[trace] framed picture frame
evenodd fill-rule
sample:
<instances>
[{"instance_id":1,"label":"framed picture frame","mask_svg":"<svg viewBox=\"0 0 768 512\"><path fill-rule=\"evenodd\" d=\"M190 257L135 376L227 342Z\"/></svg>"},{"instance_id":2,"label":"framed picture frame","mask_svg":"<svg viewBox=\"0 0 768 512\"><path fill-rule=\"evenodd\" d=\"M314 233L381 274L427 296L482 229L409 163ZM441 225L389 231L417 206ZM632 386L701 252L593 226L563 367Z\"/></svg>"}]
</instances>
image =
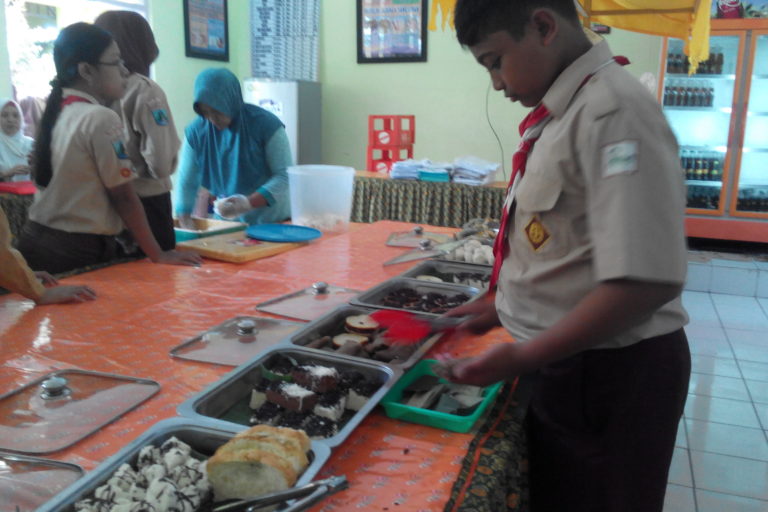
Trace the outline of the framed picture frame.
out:
<instances>
[{"instance_id":1,"label":"framed picture frame","mask_svg":"<svg viewBox=\"0 0 768 512\"><path fill-rule=\"evenodd\" d=\"M425 62L427 58L427 34L428 0L356 0L357 26L357 63L386 63Z\"/></svg>"},{"instance_id":2,"label":"framed picture frame","mask_svg":"<svg viewBox=\"0 0 768 512\"><path fill-rule=\"evenodd\" d=\"M183 0L185 40L185 53L187 57L224 61L229 61L229 49L227 0Z\"/></svg>"}]
</instances>

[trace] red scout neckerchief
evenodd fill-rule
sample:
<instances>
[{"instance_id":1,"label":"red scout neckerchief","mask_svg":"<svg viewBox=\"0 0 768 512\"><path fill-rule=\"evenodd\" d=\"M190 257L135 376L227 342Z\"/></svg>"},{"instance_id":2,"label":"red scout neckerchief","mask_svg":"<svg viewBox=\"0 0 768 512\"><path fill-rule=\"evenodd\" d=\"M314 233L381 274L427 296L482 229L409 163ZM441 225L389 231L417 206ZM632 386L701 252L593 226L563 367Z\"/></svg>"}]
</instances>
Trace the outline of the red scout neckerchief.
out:
<instances>
[{"instance_id":1,"label":"red scout neckerchief","mask_svg":"<svg viewBox=\"0 0 768 512\"><path fill-rule=\"evenodd\" d=\"M522 138L512 159L512 174L507 189L507 198L504 204L498 233L493 245L494 263L489 286L489 290L494 290L497 284L500 270L503 261L509 253L508 238L508 223L511 206L517 184L525 173L528 155L541 134L545 126L552 118L551 114L544 104L540 102L524 119L519 126L519 132ZM612 62L615 62L623 66L629 64L629 60L623 56L616 56L602 64L596 69L585 77L575 92L574 96L598 71Z\"/></svg>"},{"instance_id":2,"label":"red scout neckerchief","mask_svg":"<svg viewBox=\"0 0 768 512\"><path fill-rule=\"evenodd\" d=\"M64 97L62 101L61 107L63 108L68 105L79 102L94 103L88 99L81 96L73 95L69 95Z\"/></svg>"}]
</instances>

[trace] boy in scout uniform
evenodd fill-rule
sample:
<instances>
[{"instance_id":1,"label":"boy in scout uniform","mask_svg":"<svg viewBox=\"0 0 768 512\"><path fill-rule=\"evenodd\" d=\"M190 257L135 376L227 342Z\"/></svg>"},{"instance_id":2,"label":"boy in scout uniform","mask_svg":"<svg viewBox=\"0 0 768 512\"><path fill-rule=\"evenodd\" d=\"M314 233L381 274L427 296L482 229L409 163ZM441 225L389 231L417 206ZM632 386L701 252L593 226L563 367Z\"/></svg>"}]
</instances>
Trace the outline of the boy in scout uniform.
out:
<instances>
[{"instance_id":1,"label":"boy in scout uniform","mask_svg":"<svg viewBox=\"0 0 768 512\"><path fill-rule=\"evenodd\" d=\"M690 373L690 355L683 327L688 320L680 298L687 265L684 225L685 191L676 142L654 97L612 55L605 40L593 45L582 29L572 0L459 0L454 13L458 39L489 72L495 89L532 110L520 128L522 140L513 159L513 173L496 251L495 297L458 308L451 315L472 315L462 328L479 333L501 324L518 342L496 345L480 356L448 362L446 371L454 381L481 386L529 373L539 374L526 419L530 450L531 500L534 511L661 511L678 425L683 411Z\"/></svg>"}]
</instances>

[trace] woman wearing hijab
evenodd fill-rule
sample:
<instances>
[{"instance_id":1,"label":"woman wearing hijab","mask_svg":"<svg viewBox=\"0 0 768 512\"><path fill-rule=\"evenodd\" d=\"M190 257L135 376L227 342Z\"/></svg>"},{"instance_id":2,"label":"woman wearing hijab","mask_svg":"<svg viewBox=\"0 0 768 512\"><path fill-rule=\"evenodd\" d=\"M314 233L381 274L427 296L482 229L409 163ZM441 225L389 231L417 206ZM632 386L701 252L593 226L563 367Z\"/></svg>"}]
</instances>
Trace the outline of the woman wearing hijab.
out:
<instances>
[{"instance_id":1,"label":"woman wearing hijab","mask_svg":"<svg viewBox=\"0 0 768 512\"><path fill-rule=\"evenodd\" d=\"M180 177L174 199L175 211L182 227L194 228L191 217L199 187L203 187L216 198L215 211L220 217L237 220L250 224L272 223L286 220L290 214L287 169L293 163L288 139L283 125L275 115L259 107L243 101L239 80L233 73L225 69L207 69L199 74L194 83L194 110L200 116L187 126L180 158Z\"/></svg>"},{"instance_id":2,"label":"woman wearing hijab","mask_svg":"<svg viewBox=\"0 0 768 512\"><path fill-rule=\"evenodd\" d=\"M30 180L30 168L27 159L32 150L33 139L24 135L23 130L23 119L21 109L17 103L10 99L2 99L0 105L0 181L23 181Z\"/></svg>"},{"instance_id":3,"label":"woman wearing hijab","mask_svg":"<svg viewBox=\"0 0 768 512\"><path fill-rule=\"evenodd\" d=\"M172 185L170 177L175 170L180 143L165 94L158 84L148 77L150 66L160 54L153 33L147 21L140 14L130 11L105 11L93 23L109 32L117 43L126 68L130 71L126 93L120 101L112 106L121 116L125 130L125 150L138 176L134 181L134 187L142 202L152 232L163 252L175 248L175 241L170 192Z\"/></svg>"}]
</instances>

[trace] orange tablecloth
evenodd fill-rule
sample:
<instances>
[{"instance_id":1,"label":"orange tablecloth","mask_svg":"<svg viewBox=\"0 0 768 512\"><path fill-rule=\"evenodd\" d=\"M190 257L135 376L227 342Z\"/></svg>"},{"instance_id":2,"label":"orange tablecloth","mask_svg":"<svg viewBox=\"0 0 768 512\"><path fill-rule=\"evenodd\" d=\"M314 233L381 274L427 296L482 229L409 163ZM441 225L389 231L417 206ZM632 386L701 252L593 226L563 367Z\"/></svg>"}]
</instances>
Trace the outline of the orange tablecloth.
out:
<instances>
[{"instance_id":1,"label":"orange tablecloth","mask_svg":"<svg viewBox=\"0 0 768 512\"><path fill-rule=\"evenodd\" d=\"M161 391L139 407L72 447L45 457L76 463L89 471L160 419L176 416L176 406L232 369L227 367L170 358L169 350L183 341L234 316L259 314L253 308L258 302L306 287L316 281L363 290L404 271L413 263L384 267L380 263L407 250L384 245L389 233L411 229L411 224L383 221L368 225L353 225L347 234L322 238L305 247L269 258L238 265L207 260L201 268L159 265L144 261L122 264L68 278L64 282L86 284L97 290L99 299L85 304L33 307L33 303L17 295L0 296L0 395L56 369L75 368L153 379L162 385ZM344 473L350 481L350 489L326 500L318 510L438 510L444 507L474 433L460 434L392 420L378 410L369 415L343 444L337 448L319 476ZM493 343L510 340L499 328L480 338L440 344L434 349L472 355ZM429 228L436 231L451 232L451 228Z\"/></svg>"}]
</instances>

